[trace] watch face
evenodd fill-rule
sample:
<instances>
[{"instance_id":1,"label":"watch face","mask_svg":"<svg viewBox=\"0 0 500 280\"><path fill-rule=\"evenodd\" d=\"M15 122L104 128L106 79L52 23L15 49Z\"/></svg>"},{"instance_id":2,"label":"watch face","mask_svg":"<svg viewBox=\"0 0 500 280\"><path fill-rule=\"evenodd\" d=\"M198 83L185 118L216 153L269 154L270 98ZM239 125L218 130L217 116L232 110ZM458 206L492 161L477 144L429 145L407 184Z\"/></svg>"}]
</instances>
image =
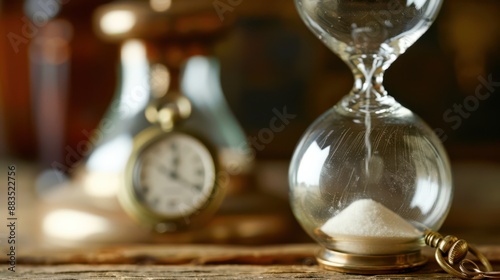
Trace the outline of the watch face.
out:
<instances>
[{"instance_id":1,"label":"watch face","mask_svg":"<svg viewBox=\"0 0 500 280\"><path fill-rule=\"evenodd\" d=\"M180 217L190 215L205 205L214 189L215 175L215 165L211 153L201 141L189 135L175 132L170 133L156 141L145 149L139 156L134 167L134 184L135 192L146 207L157 214L169 217Z\"/></svg>"}]
</instances>

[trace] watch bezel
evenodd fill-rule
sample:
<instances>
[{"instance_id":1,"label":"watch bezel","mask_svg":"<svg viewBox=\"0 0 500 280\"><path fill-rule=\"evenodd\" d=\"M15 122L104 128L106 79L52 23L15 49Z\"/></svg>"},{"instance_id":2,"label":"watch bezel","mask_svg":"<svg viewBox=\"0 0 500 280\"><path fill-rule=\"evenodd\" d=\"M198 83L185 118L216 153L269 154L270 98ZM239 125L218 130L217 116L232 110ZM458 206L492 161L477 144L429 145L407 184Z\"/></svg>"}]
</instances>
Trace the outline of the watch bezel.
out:
<instances>
[{"instance_id":1,"label":"watch bezel","mask_svg":"<svg viewBox=\"0 0 500 280\"><path fill-rule=\"evenodd\" d=\"M125 210L130 216L143 225L155 228L159 225L166 224L163 228L167 228L173 230L180 230L195 227L206 223L212 215L216 212L220 205L226 189L226 182L222 178L221 174L222 170L218 156L217 149L202 137L190 131L179 129L174 129L170 131L164 131L160 127L154 126L141 132L134 138L133 149L126 166L124 177L125 179L125 185L119 192L119 200ZM159 141L178 133L187 135L200 141L207 149L210 155L214 165L213 184L211 192L204 203L196 210L185 214L169 216L160 214L155 211L146 205L142 199L136 194L136 168L140 162L140 158L147 149Z\"/></svg>"}]
</instances>

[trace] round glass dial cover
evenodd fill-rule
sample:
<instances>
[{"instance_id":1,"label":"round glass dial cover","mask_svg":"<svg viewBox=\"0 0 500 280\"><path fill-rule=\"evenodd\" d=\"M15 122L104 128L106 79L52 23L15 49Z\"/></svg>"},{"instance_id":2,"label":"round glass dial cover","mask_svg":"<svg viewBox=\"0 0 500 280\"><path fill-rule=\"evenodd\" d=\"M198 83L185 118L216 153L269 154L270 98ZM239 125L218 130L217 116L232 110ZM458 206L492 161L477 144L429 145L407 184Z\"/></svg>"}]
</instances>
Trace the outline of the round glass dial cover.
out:
<instances>
[{"instance_id":1,"label":"round glass dial cover","mask_svg":"<svg viewBox=\"0 0 500 280\"><path fill-rule=\"evenodd\" d=\"M174 218L191 215L204 206L210 198L215 186L215 165L212 155L205 145L195 137L182 133L174 132L156 141L144 150L134 169L134 190L144 205L153 212L161 216Z\"/></svg>"}]
</instances>

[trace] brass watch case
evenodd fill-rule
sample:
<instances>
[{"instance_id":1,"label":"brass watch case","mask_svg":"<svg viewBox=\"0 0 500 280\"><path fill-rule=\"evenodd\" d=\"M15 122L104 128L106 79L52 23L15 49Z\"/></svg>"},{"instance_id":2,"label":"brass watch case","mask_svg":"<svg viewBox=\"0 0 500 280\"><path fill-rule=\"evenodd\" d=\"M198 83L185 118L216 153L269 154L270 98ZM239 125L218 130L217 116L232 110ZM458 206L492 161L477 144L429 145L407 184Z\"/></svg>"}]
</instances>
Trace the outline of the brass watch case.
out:
<instances>
[{"instance_id":1,"label":"brass watch case","mask_svg":"<svg viewBox=\"0 0 500 280\"><path fill-rule=\"evenodd\" d=\"M177 231L201 226L210 220L218 209L226 192L227 178L226 173L222 171L218 156L217 150L203 138L191 132L180 129L174 129L166 131L156 125L146 129L138 134L134 139L132 152L126 166L124 177L125 181L123 187L119 191L118 198L123 208L128 215L141 224L161 232L168 231ZM149 208L138 196L135 190L136 174L135 170L137 162L145 150L156 142L173 134L174 132L186 134L199 140L208 150L212 158L215 169L215 174L213 174L213 186L212 191L204 204L195 211L186 215L180 216L167 216L158 214Z\"/></svg>"}]
</instances>

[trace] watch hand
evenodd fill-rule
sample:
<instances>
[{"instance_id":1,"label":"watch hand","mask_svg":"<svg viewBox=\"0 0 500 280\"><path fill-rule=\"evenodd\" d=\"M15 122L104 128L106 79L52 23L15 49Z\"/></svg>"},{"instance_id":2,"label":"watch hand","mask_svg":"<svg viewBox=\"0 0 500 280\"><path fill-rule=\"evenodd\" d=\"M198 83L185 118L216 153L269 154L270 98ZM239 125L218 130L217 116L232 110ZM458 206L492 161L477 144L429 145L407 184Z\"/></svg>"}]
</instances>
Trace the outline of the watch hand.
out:
<instances>
[{"instance_id":1,"label":"watch hand","mask_svg":"<svg viewBox=\"0 0 500 280\"><path fill-rule=\"evenodd\" d=\"M175 170L170 171L167 167L163 165L159 165L158 168L160 172L161 173L166 175L172 179L181 183L184 185L186 185L195 191L201 191L202 187L198 185L196 185L190 182L186 179L178 175L180 174Z\"/></svg>"},{"instance_id":2,"label":"watch hand","mask_svg":"<svg viewBox=\"0 0 500 280\"><path fill-rule=\"evenodd\" d=\"M179 161L179 157L177 154L177 156L173 158L172 162L173 166L173 170L177 171L179 169L180 163L179 165L180 159Z\"/></svg>"},{"instance_id":3,"label":"watch hand","mask_svg":"<svg viewBox=\"0 0 500 280\"><path fill-rule=\"evenodd\" d=\"M158 171L162 174L170 174L173 172L169 171L169 169L164 165L158 165Z\"/></svg>"},{"instance_id":4,"label":"watch hand","mask_svg":"<svg viewBox=\"0 0 500 280\"><path fill-rule=\"evenodd\" d=\"M188 186L192 189L193 189L197 192L201 191L202 187L196 184L190 182L184 178L182 177L177 176L177 178L176 179L184 184Z\"/></svg>"},{"instance_id":5,"label":"watch hand","mask_svg":"<svg viewBox=\"0 0 500 280\"><path fill-rule=\"evenodd\" d=\"M175 154L172 160L173 165L175 166L174 171L175 169L175 174L173 171L170 176L183 184L188 185L191 189L195 188L195 191L201 191L201 187L190 182L181 176L179 176L179 171L181 167L181 161L180 152L178 147L174 142L171 146L171 149Z\"/></svg>"},{"instance_id":6,"label":"watch hand","mask_svg":"<svg viewBox=\"0 0 500 280\"><path fill-rule=\"evenodd\" d=\"M158 168L159 172L162 174L164 174L171 178L175 180L178 180L178 172L177 174L176 170L170 171L167 167L163 165L159 165Z\"/></svg>"},{"instance_id":7,"label":"watch hand","mask_svg":"<svg viewBox=\"0 0 500 280\"><path fill-rule=\"evenodd\" d=\"M174 155L172 161L173 166L174 164L174 170L178 171L180 164L180 157L178 148L176 144L174 142L171 146L171 150L172 150Z\"/></svg>"}]
</instances>

